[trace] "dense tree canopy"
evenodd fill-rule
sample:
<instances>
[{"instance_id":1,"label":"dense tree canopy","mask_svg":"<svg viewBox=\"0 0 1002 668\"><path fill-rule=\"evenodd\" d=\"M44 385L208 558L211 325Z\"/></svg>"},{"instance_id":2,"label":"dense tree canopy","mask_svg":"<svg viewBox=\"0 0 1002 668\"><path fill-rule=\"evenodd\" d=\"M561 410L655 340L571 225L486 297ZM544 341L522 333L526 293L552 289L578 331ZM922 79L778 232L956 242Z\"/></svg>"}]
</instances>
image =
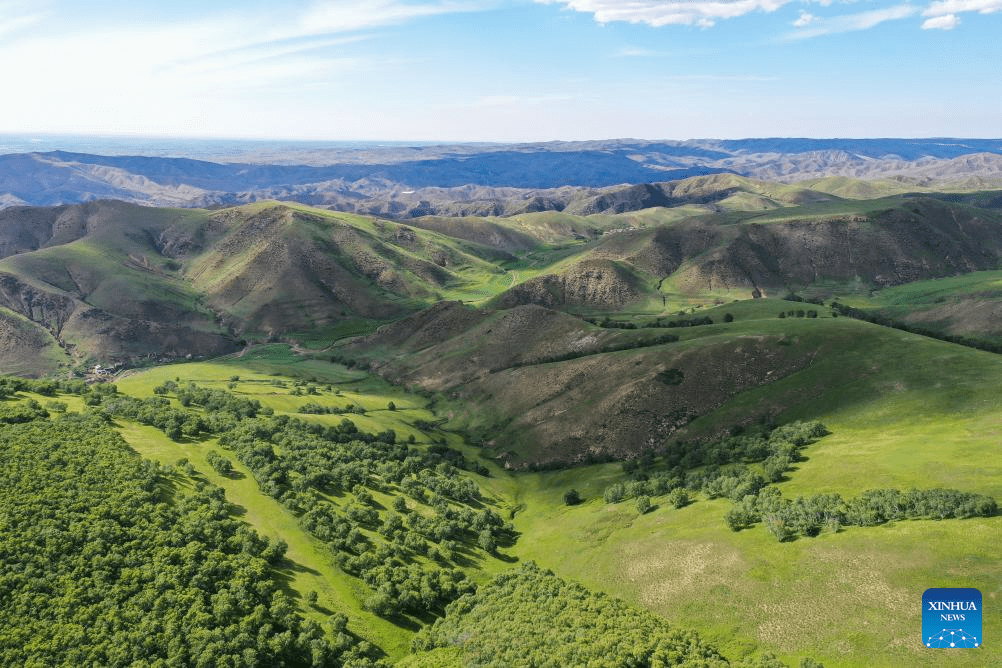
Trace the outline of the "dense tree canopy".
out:
<instances>
[{"instance_id":1,"label":"dense tree canopy","mask_svg":"<svg viewBox=\"0 0 1002 668\"><path fill-rule=\"evenodd\" d=\"M140 459L101 416L69 414L54 421L39 419L27 423L0 426L0 620L0 665L122 666L334 666L346 661L369 666L365 648L344 632L303 621L277 583L271 566L283 558L284 549L230 518L221 488L206 488L197 494L177 494L158 465Z\"/></svg>"},{"instance_id":2,"label":"dense tree canopy","mask_svg":"<svg viewBox=\"0 0 1002 668\"><path fill-rule=\"evenodd\" d=\"M735 666L783 668L784 664L769 656L736 664L729 662L694 632L674 628L665 620L652 613L634 608L617 599L565 581L529 562L519 569L500 574L492 581L449 605L445 617L419 632L412 642L412 650L419 655L406 666L436 665L498 667L526 666L545 667L585 666L599 668L720 668ZM429 652L441 653L444 662L422 661L421 656Z\"/></svg>"}]
</instances>

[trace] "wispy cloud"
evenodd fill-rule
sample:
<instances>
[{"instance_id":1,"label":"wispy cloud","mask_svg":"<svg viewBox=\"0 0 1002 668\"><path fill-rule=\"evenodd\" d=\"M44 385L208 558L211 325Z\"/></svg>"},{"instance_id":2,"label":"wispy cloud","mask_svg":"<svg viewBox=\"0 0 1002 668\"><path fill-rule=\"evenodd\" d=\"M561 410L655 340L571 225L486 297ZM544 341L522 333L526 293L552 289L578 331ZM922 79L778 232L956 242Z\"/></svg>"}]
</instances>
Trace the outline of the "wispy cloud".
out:
<instances>
[{"instance_id":1,"label":"wispy cloud","mask_svg":"<svg viewBox=\"0 0 1002 668\"><path fill-rule=\"evenodd\" d=\"M626 22L637 24L642 23L655 27L670 25L696 25L704 28L713 26L716 21L735 18L754 12L774 12L793 0L695 0L691 1L665 0L535 0L541 4L561 4L574 11L592 14L598 23Z\"/></svg>"},{"instance_id":2,"label":"wispy cloud","mask_svg":"<svg viewBox=\"0 0 1002 668\"><path fill-rule=\"evenodd\" d=\"M223 70L228 74L246 68L257 67L268 62L281 61L326 60L328 53L342 47L362 42L372 37L371 33L331 37L299 39L243 45L215 52L197 54L163 65L159 70L164 72L171 71L187 75L198 75Z\"/></svg>"},{"instance_id":3,"label":"wispy cloud","mask_svg":"<svg viewBox=\"0 0 1002 668\"><path fill-rule=\"evenodd\" d=\"M43 21L49 13L46 8L47 3L43 2L30 3L18 1L0 2L0 40L23 33Z\"/></svg>"},{"instance_id":4,"label":"wispy cloud","mask_svg":"<svg viewBox=\"0 0 1002 668\"><path fill-rule=\"evenodd\" d=\"M727 82L761 82L776 81L780 78L773 76L749 74L688 74L684 75L675 75L664 77L664 80L675 81L688 81Z\"/></svg>"},{"instance_id":5,"label":"wispy cloud","mask_svg":"<svg viewBox=\"0 0 1002 668\"><path fill-rule=\"evenodd\" d=\"M491 108L520 107L569 101L575 96L564 95L523 96L515 95L492 95L481 97L471 102L469 106L476 108Z\"/></svg>"},{"instance_id":6,"label":"wispy cloud","mask_svg":"<svg viewBox=\"0 0 1002 668\"><path fill-rule=\"evenodd\" d=\"M370 29L401 23L415 19L445 14L480 11L492 6L491 2L429 2L409 3L396 0L360 0L340 1L315 2L297 21L299 34L327 34Z\"/></svg>"},{"instance_id":7,"label":"wispy cloud","mask_svg":"<svg viewBox=\"0 0 1002 668\"><path fill-rule=\"evenodd\" d=\"M229 7L206 11L196 18L182 12L170 12L171 20L140 22L93 13L93 20L71 20L54 5L43 21L39 11L17 13L29 5L0 0L0 37L20 29L15 39L0 39L0 62L31 64L4 70L4 87L23 92L20 105L0 105L0 127L41 128L94 131L234 134L267 119L283 119L301 112L286 99L307 99L303 91L349 86L379 77L376 72L405 70L400 57L363 44L396 26L451 12L470 12L490 7L484 0L374 0L314 2L294 7L255 2L252 10ZM320 111L302 110L320 118Z\"/></svg>"},{"instance_id":8,"label":"wispy cloud","mask_svg":"<svg viewBox=\"0 0 1002 668\"><path fill-rule=\"evenodd\" d=\"M786 34L786 40L799 40L817 37L825 35L868 30L888 21L904 19L918 14L919 10L916 6L909 4L901 4L885 8L841 16L820 18L815 17L799 26L800 21L793 23L799 30Z\"/></svg>"},{"instance_id":9,"label":"wispy cloud","mask_svg":"<svg viewBox=\"0 0 1002 668\"><path fill-rule=\"evenodd\" d=\"M377 30L416 19L453 12L475 11L488 6L482 2L404 2L400 0L364 0L356 2L315 2L299 13L270 11L208 14L201 19L146 26L107 24L99 28L73 26L49 30L0 47L0 58L7 62L32 62L31 72L22 75L34 81L85 83L92 88L104 82L120 90L131 82L166 82L187 88L203 85L224 90L243 81L298 80L364 66L364 60L352 46L375 36ZM11 5L0 0L0 35L40 19L38 15L8 16ZM382 58L375 55L371 62L376 63Z\"/></svg>"},{"instance_id":10,"label":"wispy cloud","mask_svg":"<svg viewBox=\"0 0 1002 668\"><path fill-rule=\"evenodd\" d=\"M657 57L661 57L667 55L667 52L637 47L624 47L613 53L612 56L619 58L634 58Z\"/></svg>"}]
</instances>

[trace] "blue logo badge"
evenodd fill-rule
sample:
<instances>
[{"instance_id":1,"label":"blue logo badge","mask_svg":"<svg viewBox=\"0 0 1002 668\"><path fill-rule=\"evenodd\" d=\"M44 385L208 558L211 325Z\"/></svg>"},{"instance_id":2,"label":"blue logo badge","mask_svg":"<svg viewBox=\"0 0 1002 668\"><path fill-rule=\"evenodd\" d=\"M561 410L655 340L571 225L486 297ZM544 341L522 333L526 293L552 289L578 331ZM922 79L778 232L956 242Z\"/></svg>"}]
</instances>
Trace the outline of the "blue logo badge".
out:
<instances>
[{"instance_id":1,"label":"blue logo badge","mask_svg":"<svg viewBox=\"0 0 1002 668\"><path fill-rule=\"evenodd\" d=\"M924 592L922 600L922 623L923 645L930 648L979 648L982 643L982 593L976 588L930 588Z\"/></svg>"}]
</instances>

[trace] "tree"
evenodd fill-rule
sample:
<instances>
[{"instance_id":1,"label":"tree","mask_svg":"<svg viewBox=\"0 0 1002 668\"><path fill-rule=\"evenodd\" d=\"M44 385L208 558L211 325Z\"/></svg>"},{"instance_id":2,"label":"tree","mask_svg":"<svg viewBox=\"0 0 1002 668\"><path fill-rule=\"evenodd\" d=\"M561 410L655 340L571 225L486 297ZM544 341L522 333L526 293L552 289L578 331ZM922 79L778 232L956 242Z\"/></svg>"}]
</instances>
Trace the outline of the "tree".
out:
<instances>
[{"instance_id":1,"label":"tree","mask_svg":"<svg viewBox=\"0 0 1002 668\"><path fill-rule=\"evenodd\" d=\"M726 323L732 322L734 320L734 316L730 313L725 313L723 320Z\"/></svg>"},{"instance_id":2,"label":"tree","mask_svg":"<svg viewBox=\"0 0 1002 668\"><path fill-rule=\"evenodd\" d=\"M387 405L387 409L390 411L394 411L396 410L396 406L394 402L393 401L389 401Z\"/></svg>"},{"instance_id":3,"label":"tree","mask_svg":"<svg viewBox=\"0 0 1002 668\"><path fill-rule=\"evenodd\" d=\"M785 523L783 519L775 515L770 515L765 518L764 522L767 529L779 542L784 542L793 538L793 532L789 526Z\"/></svg>"},{"instance_id":4,"label":"tree","mask_svg":"<svg viewBox=\"0 0 1002 668\"><path fill-rule=\"evenodd\" d=\"M684 507L690 503L690 499L687 491L683 488L679 487L671 491L668 496L668 502L672 504L676 509Z\"/></svg>"},{"instance_id":5,"label":"tree","mask_svg":"<svg viewBox=\"0 0 1002 668\"><path fill-rule=\"evenodd\" d=\"M478 535L478 545L484 550L489 553L494 553L496 549L496 542L492 532L490 529L483 529Z\"/></svg>"},{"instance_id":6,"label":"tree","mask_svg":"<svg viewBox=\"0 0 1002 668\"><path fill-rule=\"evenodd\" d=\"M603 495L604 500L608 503L616 503L622 500L625 494L625 487L620 483L615 483L606 489Z\"/></svg>"},{"instance_id":7,"label":"tree","mask_svg":"<svg viewBox=\"0 0 1002 668\"><path fill-rule=\"evenodd\" d=\"M568 506L580 504L582 500L581 496L577 490L572 488L572 489L566 491L563 496L564 502Z\"/></svg>"},{"instance_id":8,"label":"tree","mask_svg":"<svg viewBox=\"0 0 1002 668\"><path fill-rule=\"evenodd\" d=\"M636 501L636 505L637 509L640 514L645 514L652 509L652 505L649 497L645 495L637 497Z\"/></svg>"}]
</instances>

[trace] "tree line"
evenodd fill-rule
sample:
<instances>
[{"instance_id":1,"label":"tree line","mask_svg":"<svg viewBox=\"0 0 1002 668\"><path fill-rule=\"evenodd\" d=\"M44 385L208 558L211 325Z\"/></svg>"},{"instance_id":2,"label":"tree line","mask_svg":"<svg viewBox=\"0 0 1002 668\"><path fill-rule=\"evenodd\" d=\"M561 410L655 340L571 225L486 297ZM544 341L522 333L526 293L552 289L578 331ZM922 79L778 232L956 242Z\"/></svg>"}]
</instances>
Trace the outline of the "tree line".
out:
<instances>
[{"instance_id":1,"label":"tree line","mask_svg":"<svg viewBox=\"0 0 1002 668\"><path fill-rule=\"evenodd\" d=\"M783 498L776 488L767 488L744 496L725 514L725 521L732 530L738 531L762 522L770 533L780 541L790 540L798 536L815 537L825 529L837 532L844 526L874 526L893 521L913 519L936 519L990 517L998 513L997 501L984 495L943 488L902 491L895 489L874 489L866 491L857 497L846 500L838 494L821 494L791 499Z\"/></svg>"},{"instance_id":2,"label":"tree line","mask_svg":"<svg viewBox=\"0 0 1002 668\"><path fill-rule=\"evenodd\" d=\"M982 340L958 335L948 334L925 327L908 323L879 314L847 306L833 300L831 307L833 312L840 315L907 332L963 346L998 354L1002 354L1002 343Z\"/></svg>"}]
</instances>

